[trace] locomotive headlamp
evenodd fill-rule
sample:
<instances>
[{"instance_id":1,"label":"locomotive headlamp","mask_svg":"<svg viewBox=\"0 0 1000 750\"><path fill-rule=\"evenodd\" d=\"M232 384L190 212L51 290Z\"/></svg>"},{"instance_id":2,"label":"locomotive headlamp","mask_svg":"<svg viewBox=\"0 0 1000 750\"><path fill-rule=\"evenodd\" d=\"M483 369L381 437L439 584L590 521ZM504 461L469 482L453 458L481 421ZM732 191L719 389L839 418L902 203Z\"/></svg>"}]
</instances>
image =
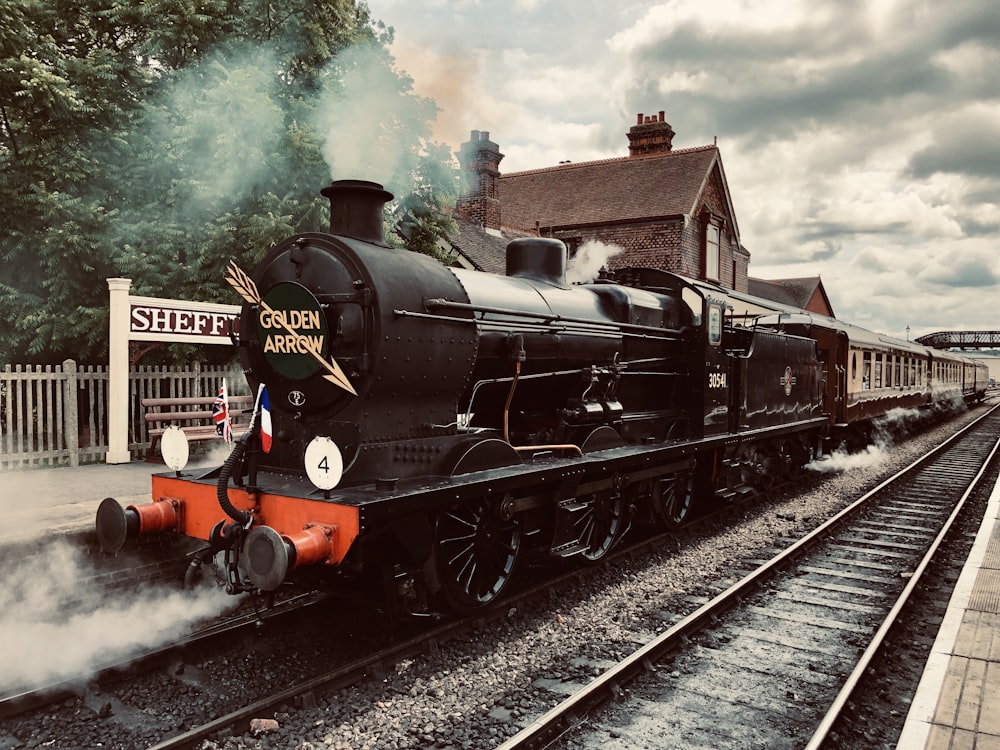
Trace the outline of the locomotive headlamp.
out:
<instances>
[{"instance_id":1,"label":"locomotive headlamp","mask_svg":"<svg viewBox=\"0 0 1000 750\"><path fill-rule=\"evenodd\" d=\"M164 462L170 469L179 472L187 465L189 458L189 445L187 437L181 428L175 425L171 425L165 430L160 442L161 452Z\"/></svg>"}]
</instances>

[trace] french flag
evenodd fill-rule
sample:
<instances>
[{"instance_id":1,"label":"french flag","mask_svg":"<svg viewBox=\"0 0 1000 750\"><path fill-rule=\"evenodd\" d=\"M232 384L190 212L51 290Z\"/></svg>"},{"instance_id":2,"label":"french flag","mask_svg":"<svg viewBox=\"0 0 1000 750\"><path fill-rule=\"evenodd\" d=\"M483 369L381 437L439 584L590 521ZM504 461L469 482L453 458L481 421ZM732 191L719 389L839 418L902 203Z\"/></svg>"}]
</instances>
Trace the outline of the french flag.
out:
<instances>
[{"instance_id":1,"label":"french flag","mask_svg":"<svg viewBox=\"0 0 1000 750\"><path fill-rule=\"evenodd\" d=\"M265 453L269 453L271 449L273 438L271 414L269 406L269 400L266 386L262 384L260 396L260 437L262 448Z\"/></svg>"}]
</instances>

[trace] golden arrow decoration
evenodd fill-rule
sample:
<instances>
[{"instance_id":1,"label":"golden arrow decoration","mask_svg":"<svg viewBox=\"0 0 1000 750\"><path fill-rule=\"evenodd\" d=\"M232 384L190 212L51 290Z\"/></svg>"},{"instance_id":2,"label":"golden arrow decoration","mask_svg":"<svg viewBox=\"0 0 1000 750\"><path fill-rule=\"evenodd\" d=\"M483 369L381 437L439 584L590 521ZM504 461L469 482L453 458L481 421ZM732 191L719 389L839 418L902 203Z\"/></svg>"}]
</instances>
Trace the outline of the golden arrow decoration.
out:
<instances>
[{"instance_id":1,"label":"golden arrow decoration","mask_svg":"<svg viewBox=\"0 0 1000 750\"><path fill-rule=\"evenodd\" d=\"M335 359L331 356L329 361L321 355L317 348L313 347L307 339L287 324L283 316L275 316L282 328L290 334L300 338L311 355L327 372L323 378L356 396L356 391ZM237 292L242 298L251 304L259 305L265 312L274 313L273 309L263 300L254 281L231 260L228 270L226 280Z\"/></svg>"}]
</instances>

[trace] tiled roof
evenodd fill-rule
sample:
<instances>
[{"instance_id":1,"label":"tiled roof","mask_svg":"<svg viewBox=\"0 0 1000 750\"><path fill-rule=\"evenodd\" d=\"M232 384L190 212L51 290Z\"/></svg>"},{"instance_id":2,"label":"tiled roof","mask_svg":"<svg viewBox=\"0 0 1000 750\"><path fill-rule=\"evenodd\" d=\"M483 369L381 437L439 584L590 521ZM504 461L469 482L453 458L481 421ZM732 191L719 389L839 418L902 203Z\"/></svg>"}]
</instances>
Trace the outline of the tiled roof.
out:
<instances>
[{"instance_id":1,"label":"tiled roof","mask_svg":"<svg viewBox=\"0 0 1000 750\"><path fill-rule=\"evenodd\" d=\"M818 291L832 316L832 307L822 285L821 277L812 277L771 280L749 278L748 290L750 294L801 309L807 309L812 298Z\"/></svg>"},{"instance_id":2,"label":"tiled roof","mask_svg":"<svg viewBox=\"0 0 1000 750\"><path fill-rule=\"evenodd\" d=\"M453 246L480 271L502 274L506 273L506 244L516 238L535 235L515 230L504 229L499 236L487 231L475 221L464 215L456 213L452 216L458 229L448 237Z\"/></svg>"},{"instance_id":3,"label":"tiled roof","mask_svg":"<svg viewBox=\"0 0 1000 750\"><path fill-rule=\"evenodd\" d=\"M537 225L561 227L591 224L612 224L624 221L691 214L714 165L718 160L718 150L715 145L634 158L625 157L502 175L499 181L499 196L504 224L532 229Z\"/></svg>"},{"instance_id":4,"label":"tiled roof","mask_svg":"<svg viewBox=\"0 0 1000 750\"><path fill-rule=\"evenodd\" d=\"M800 301L797 295L792 290L787 288L780 280L772 281L754 278L750 277L748 281L748 290L749 294L800 309L804 308L808 298L804 301Z\"/></svg>"}]
</instances>

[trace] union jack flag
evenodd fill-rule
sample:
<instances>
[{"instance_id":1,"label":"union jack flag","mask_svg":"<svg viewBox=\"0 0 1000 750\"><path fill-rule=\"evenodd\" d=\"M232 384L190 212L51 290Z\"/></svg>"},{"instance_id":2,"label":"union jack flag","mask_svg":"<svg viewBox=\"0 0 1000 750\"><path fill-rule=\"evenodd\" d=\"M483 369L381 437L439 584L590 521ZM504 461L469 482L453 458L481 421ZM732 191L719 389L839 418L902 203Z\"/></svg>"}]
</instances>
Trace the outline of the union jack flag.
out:
<instances>
[{"instance_id":1,"label":"union jack flag","mask_svg":"<svg viewBox=\"0 0 1000 750\"><path fill-rule=\"evenodd\" d=\"M227 444L232 443L233 438L232 427L229 410L228 398L225 380L223 380L221 387L213 405L213 417L215 424L217 433L224 438Z\"/></svg>"}]
</instances>

